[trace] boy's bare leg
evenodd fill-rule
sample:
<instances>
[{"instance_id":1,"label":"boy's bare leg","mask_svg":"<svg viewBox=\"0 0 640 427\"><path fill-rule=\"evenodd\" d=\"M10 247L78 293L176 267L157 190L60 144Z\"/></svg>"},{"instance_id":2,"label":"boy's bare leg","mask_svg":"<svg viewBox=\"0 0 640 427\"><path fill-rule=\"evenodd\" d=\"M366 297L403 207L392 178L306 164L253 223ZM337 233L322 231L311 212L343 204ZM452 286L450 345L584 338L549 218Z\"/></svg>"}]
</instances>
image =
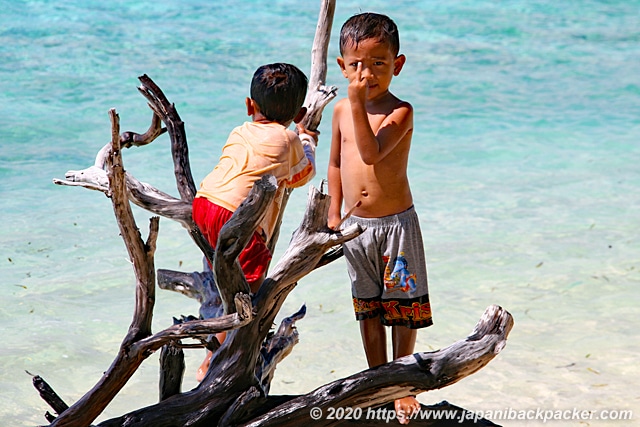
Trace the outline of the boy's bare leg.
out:
<instances>
[{"instance_id":1,"label":"boy's bare leg","mask_svg":"<svg viewBox=\"0 0 640 427\"><path fill-rule=\"evenodd\" d=\"M211 359L213 354L210 350L207 350L206 356L196 372L196 379L199 383L203 380L209 368ZM225 340L226 336L226 332L221 332L215 335L216 337L221 345Z\"/></svg>"},{"instance_id":2,"label":"boy's bare leg","mask_svg":"<svg viewBox=\"0 0 640 427\"><path fill-rule=\"evenodd\" d=\"M360 325L361 338L369 367L374 367L387 363L386 344L386 333L385 328L380 321L379 317L363 319L359 321Z\"/></svg>"},{"instance_id":3,"label":"boy's bare leg","mask_svg":"<svg viewBox=\"0 0 640 427\"><path fill-rule=\"evenodd\" d=\"M394 360L400 357L406 356L414 353L415 344L417 335L417 330L408 328L404 326L393 326L392 332L393 356ZM421 408L420 404L414 396L408 396L395 400L394 405L398 420L402 424L408 424L410 415Z\"/></svg>"},{"instance_id":4,"label":"boy's bare leg","mask_svg":"<svg viewBox=\"0 0 640 427\"><path fill-rule=\"evenodd\" d=\"M196 374L196 379L199 383L202 381L208 370L210 365L210 361L212 357L212 352L208 350L207 351L205 358L199 367ZM257 293L260 286L264 281L266 276L266 273L256 280L248 283L253 294ZM215 335L221 345L226 337L226 332L221 332Z\"/></svg>"},{"instance_id":5,"label":"boy's bare leg","mask_svg":"<svg viewBox=\"0 0 640 427\"><path fill-rule=\"evenodd\" d=\"M213 353L210 350L206 350L206 355L203 361L199 367L196 373L196 381L201 382L204 378L207 372L210 365L210 361Z\"/></svg>"},{"instance_id":6,"label":"boy's bare leg","mask_svg":"<svg viewBox=\"0 0 640 427\"><path fill-rule=\"evenodd\" d=\"M392 329L393 358L394 360L404 356L413 354L417 336L417 329L413 329L403 326L393 326Z\"/></svg>"}]
</instances>

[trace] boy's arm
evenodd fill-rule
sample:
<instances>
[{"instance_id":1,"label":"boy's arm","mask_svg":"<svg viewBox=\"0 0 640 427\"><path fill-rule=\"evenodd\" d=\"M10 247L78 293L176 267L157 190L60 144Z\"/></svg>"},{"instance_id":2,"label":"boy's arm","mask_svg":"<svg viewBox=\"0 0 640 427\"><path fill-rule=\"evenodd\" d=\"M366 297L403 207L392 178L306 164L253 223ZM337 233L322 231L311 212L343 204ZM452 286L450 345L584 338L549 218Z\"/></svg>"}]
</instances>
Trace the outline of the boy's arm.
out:
<instances>
[{"instance_id":1,"label":"boy's arm","mask_svg":"<svg viewBox=\"0 0 640 427\"><path fill-rule=\"evenodd\" d=\"M353 121L355 138L363 163L370 165L375 164L387 156L413 127L413 109L409 103L399 101L392 111L381 123L376 133L372 130L366 108L366 101L369 81L361 76L362 63L359 63L354 80L349 84L348 93Z\"/></svg>"},{"instance_id":2,"label":"boy's arm","mask_svg":"<svg viewBox=\"0 0 640 427\"><path fill-rule=\"evenodd\" d=\"M316 150L319 136L320 132L316 131L307 130L300 122L296 126L297 131L302 144L305 155L309 161L312 166L313 170L313 175L315 175L316 165L315 159L316 157Z\"/></svg>"},{"instance_id":3,"label":"boy's arm","mask_svg":"<svg viewBox=\"0 0 640 427\"><path fill-rule=\"evenodd\" d=\"M339 224L341 220L341 210L343 198L341 175L340 171L341 163L341 136L339 122L342 103L338 103L334 109L332 121L332 134L327 176L328 182L328 193L331 199L328 215L328 227L333 228Z\"/></svg>"},{"instance_id":4,"label":"boy's arm","mask_svg":"<svg viewBox=\"0 0 640 427\"><path fill-rule=\"evenodd\" d=\"M316 168L315 155L319 132L310 131L305 129L303 125L297 123L298 136L304 152L304 155L307 160L307 162L303 169L293 175L287 182L287 187L292 188L297 188L307 183L315 176Z\"/></svg>"}]
</instances>

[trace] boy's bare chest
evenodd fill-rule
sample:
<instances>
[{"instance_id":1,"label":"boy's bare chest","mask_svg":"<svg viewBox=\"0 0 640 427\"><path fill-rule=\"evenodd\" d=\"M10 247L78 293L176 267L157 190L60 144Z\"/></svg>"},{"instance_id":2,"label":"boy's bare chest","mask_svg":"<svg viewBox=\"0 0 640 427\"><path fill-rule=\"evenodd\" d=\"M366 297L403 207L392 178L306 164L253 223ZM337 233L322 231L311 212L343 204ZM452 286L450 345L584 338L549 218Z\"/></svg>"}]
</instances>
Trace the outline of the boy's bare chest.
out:
<instances>
[{"instance_id":1,"label":"boy's bare chest","mask_svg":"<svg viewBox=\"0 0 640 427\"><path fill-rule=\"evenodd\" d=\"M350 114L342 118L340 122L340 126L341 134L344 136L342 137L352 141L355 137L355 132L354 123L352 118ZM374 134L377 134L384 122L387 116L386 115L378 114L367 113L367 117L369 126Z\"/></svg>"}]
</instances>

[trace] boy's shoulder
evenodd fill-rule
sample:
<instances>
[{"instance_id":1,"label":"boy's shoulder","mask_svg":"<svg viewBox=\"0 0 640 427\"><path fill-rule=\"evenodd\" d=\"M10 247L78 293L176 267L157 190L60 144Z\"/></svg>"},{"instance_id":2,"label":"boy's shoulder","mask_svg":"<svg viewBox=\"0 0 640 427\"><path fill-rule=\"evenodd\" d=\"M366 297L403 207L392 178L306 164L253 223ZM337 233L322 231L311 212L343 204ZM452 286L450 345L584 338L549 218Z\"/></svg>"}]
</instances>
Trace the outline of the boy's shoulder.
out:
<instances>
[{"instance_id":1,"label":"boy's shoulder","mask_svg":"<svg viewBox=\"0 0 640 427\"><path fill-rule=\"evenodd\" d=\"M345 97L337 101L334 107L334 109L342 109L350 106L348 98Z\"/></svg>"},{"instance_id":2,"label":"boy's shoulder","mask_svg":"<svg viewBox=\"0 0 640 427\"><path fill-rule=\"evenodd\" d=\"M281 124L276 122L263 123L251 121L247 121L237 127L232 131L228 142L232 140L240 142L243 144L275 146L288 146L294 142L299 141L297 133Z\"/></svg>"},{"instance_id":3,"label":"boy's shoulder","mask_svg":"<svg viewBox=\"0 0 640 427\"><path fill-rule=\"evenodd\" d=\"M334 106L333 115L333 122L340 122L344 118L351 115L350 104L348 98L343 98L338 100Z\"/></svg>"},{"instance_id":4,"label":"boy's shoulder","mask_svg":"<svg viewBox=\"0 0 640 427\"><path fill-rule=\"evenodd\" d=\"M401 99L390 93L389 96L383 101L378 104L375 109L377 114L381 114L388 118L401 123L408 122L412 122L413 118L413 107L411 103Z\"/></svg>"},{"instance_id":5,"label":"boy's shoulder","mask_svg":"<svg viewBox=\"0 0 640 427\"><path fill-rule=\"evenodd\" d=\"M395 95L390 92L389 91L389 96L388 100L389 104L394 108L392 109L404 108L408 108L412 110L414 108L413 107L410 102L399 98Z\"/></svg>"}]
</instances>

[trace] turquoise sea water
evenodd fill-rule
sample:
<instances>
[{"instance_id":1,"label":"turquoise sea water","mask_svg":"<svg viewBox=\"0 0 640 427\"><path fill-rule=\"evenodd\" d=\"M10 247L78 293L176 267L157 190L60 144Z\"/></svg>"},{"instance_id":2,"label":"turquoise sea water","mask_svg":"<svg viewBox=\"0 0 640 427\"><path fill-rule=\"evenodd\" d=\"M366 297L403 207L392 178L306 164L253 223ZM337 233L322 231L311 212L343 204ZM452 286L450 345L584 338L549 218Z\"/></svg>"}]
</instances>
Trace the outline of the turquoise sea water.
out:
<instances>
[{"instance_id":1,"label":"turquoise sea water","mask_svg":"<svg viewBox=\"0 0 640 427\"><path fill-rule=\"evenodd\" d=\"M435 325L420 331L416 351L436 350L468 335L488 304L499 304L512 313L516 323L505 349L486 368L450 387L419 396L425 404L446 400L475 411L594 410L592 420L565 420L545 425L640 425L639 317L640 277L640 4L637 0L564 2L542 1L338 1L330 51L328 83L340 86L339 96L345 96L346 84L335 64L339 26L359 10L388 13L398 24L407 65L391 86L396 95L414 104L416 121L409 176L425 239ZM63 178L66 170L87 168L110 137L109 108L118 110L123 130L145 131L152 114L137 91L137 76L146 73L159 84L185 121L194 176L197 182L211 169L230 129L244 120L244 101L253 69L266 62L287 61L308 70L319 2L270 1L214 2L200 1L0 1L0 251L2 341L0 345L0 426L42 425L47 407L32 387L29 373L42 375L68 403L73 403L94 385L112 361L132 317L134 277L108 199L98 192L52 185L52 178ZM287 299L282 315L291 314L305 301L309 312L298 324L300 343L277 370L271 393L303 393L367 367L352 312L344 263L339 261L307 276ZM125 151L124 165L137 178L176 195L167 136L149 146ZM200 270L200 254L178 224L162 219L155 266L186 271ZM99 421L157 401L157 358L150 357ZM158 291L154 330L169 326L172 316L197 313L197 303L177 294ZM289 203L276 260L300 220L306 201L306 190L299 189ZM332 105L328 107L322 124L315 186L326 176ZM203 352L188 352L185 388L195 387L194 374ZM634 421L604 421L602 411L633 410ZM542 425L542 420L493 420L502 425ZM149 213L136 209L138 225L146 236Z\"/></svg>"}]
</instances>

